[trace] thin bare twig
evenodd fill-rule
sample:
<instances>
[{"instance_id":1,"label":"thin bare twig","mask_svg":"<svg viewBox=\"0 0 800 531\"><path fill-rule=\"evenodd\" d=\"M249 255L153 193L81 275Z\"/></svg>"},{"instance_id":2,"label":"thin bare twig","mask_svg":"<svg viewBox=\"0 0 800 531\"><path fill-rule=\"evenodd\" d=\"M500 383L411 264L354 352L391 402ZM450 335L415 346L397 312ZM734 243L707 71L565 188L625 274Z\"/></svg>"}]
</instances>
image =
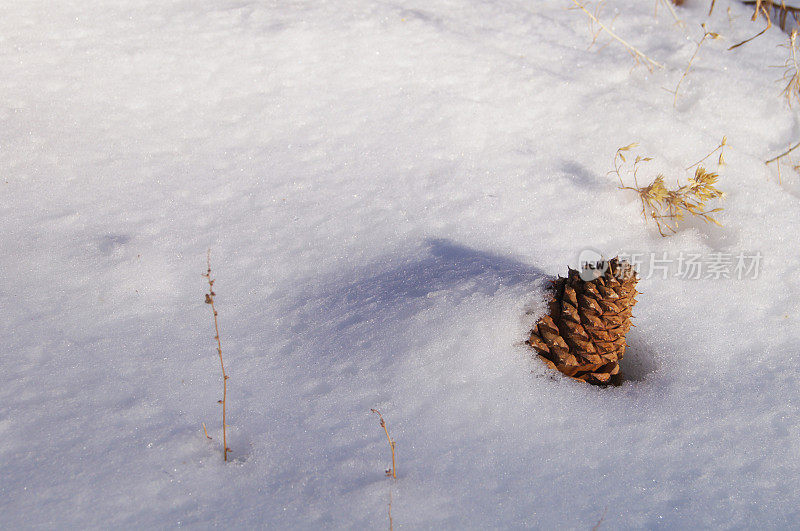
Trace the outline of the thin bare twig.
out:
<instances>
[{"instance_id":1,"label":"thin bare twig","mask_svg":"<svg viewBox=\"0 0 800 531\"><path fill-rule=\"evenodd\" d=\"M605 518L607 511L607 507L605 507L602 515L600 519L595 525L592 529L592 531L598 531Z\"/></svg>"},{"instance_id":2,"label":"thin bare twig","mask_svg":"<svg viewBox=\"0 0 800 531\"><path fill-rule=\"evenodd\" d=\"M223 433L224 461L227 461L227 454L230 450L227 445L226 427L227 429L226 418L227 376L225 371L222 353L222 349L218 323L218 313L215 307L215 294L213 287L215 280L211 278L210 253L210 248L207 254L207 272L203 275L208 281L209 287L209 291L205 296L205 303L211 306L214 318L215 334L215 338L217 342L217 350L219 357L223 378L223 399L217 402L222 405L222 423Z\"/></svg>"},{"instance_id":3,"label":"thin bare twig","mask_svg":"<svg viewBox=\"0 0 800 531\"><path fill-rule=\"evenodd\" d=\"M389 495L388 513L389 521L389 531L393 531L393 527L392 508L392 491L390 486Z\"/></svg>"}]
</instances>

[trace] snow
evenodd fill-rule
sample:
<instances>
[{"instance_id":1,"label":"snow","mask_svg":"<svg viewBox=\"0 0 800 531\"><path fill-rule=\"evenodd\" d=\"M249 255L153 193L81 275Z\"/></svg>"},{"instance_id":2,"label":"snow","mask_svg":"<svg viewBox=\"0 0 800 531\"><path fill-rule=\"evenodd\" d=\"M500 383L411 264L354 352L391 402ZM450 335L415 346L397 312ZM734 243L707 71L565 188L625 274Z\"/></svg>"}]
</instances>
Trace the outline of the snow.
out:
<instances>
[{"instance_id":1,"label":"snow","mask_svg":"<svg viewBox=\"0 0 800 531\"><path fill-rule=\"evenodd\" d=\"M94 2L5 2L0 8L0 215L0 308L7 340L0 365L0 513L6 528L194 527L261 528L384 528L391 522L399 528L591 528L602 519L601 528L797 527L800 517L800 393L798 368L800 267L794 226L800 221L800 177L785 163L781 175L763 163L798 141L800 121L779 94L788 38L776 28L732 52L726 48L761 31L744 5L724 2L709 19L704 1L677 8L685 29L652 2L608 1L599 17L666 68L650 72L604 35L593 48L588 19L567 2L413 0L316 2L255 0ZM598 389L551 373L522 342L545 307L548 282L589 247L611 257L618 253L762 253L761 274L755 279L686 280L643 275L622 386ZM641 219L639 199L608 174L616 148L636 141L670 183L691 175L683 169L715 148L724 135L728 139L719 187L728 194L719 228L691 220L669 239ZM220 413L221 381L210 308L203 304L205 260L210 247L228 384L230 463L222 463ZM391 461L388 443L371 408L380 409L397 444L397 482L383 476ZM704 43L673 105L674 90L702 34L701 21L724 38Z\"/></svg>"}]
</instances>

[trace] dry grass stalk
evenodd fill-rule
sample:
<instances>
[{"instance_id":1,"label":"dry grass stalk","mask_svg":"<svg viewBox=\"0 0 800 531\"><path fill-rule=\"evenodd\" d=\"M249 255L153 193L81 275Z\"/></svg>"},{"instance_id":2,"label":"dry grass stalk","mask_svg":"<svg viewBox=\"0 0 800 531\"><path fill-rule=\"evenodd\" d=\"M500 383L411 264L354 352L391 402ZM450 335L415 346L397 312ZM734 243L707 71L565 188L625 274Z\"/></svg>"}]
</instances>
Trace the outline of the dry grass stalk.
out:
<instances>
[{"instance_id":1,"label":"dry grass stalk","mask_svg":"<svg viewBox=\"0 0 800 531\"><path fill-rule=\"evenodd\" d=\"M202 425L204 432L205 435L207 439L212 440L213 440L212 437L209 436L204 422L203 421Z\"/></svg>"},{"instance_id":2,"label":"dry grass stalk","mask_svg":"<svg viewBox=\"0 0 800 531\"><path fill-rule=\"evenodd\" d=\"M713 40L719 39L720 35L714 32L708 31L708 30L704 22L701 26L704 32L704 33L701 39L697 44L696 48L674 90L674 95L673 106L677 105L678 92L681 84L687 76L696 57L703 43L709 38Z\"/></svg>"},{"instance_id":3,"label":"dry grass stalk","mask_svg":"<svg viewBox=\"0 0 800 531\"><path fill-rule=\"evenodd\" d=\"M376 409L371 409L370 411L378 415L380 420L380 425L384 430L388 441L390 446L392 457L392 468L385 471L387 476L396 479L395 447L396 443L390 436L388 430L386 423L380 412Z\"/></svg>"},{"instance_id":4,"label":"dry grass stalk","mask_svg":"<svg viewBox=\"0 0 800 531\"><path fill-rule=\"evenodd\" d=\"M575 8L583 11L591 20L595 24L600 28L594 36L593 43L596 41L599 34L604 32L624 46L634 58L638 65L643 61L646 67L651 71L655 68L664 68L663 65L653 60L613 32L610 28L601 22L598 17L597 13L593 13L588 10L585 5L578 0L572 0L576 7Z\"/></svg>"},{"instance_id":5,"label":"dry grass stalk","mask_svg":"<svg viewBox=\"0 0 800 531\"><path fill-rule=\"evenodd\" d=\"M227 445L226 427L227 429L226 419L227 375L224 366L221 342L218 323L218 313L215 307L215 294L213 287L215 280L211 278L210 253L210 248L207 254L207 271L203 276L208 280L209 288L209 292L205 294L205 303L210 305L213 313L215 330L215 338L217 342L217 352L219 357L223 378L223 399L218 401L222 406L222 418L224 459L227 463L227 453L231 451Z\"/></svg>"},{"instance_id":6,"label":"dry grass stalk","mask_svg":"<svg viewBox=\"0 0 800 531\"><path fill-rule=\"evenodd\" d=\"M770 14L762 0L756 0L755 4L755 9L751 21L756 21L762 13L768 25L761 31L752 37L736 44L728 48L729 51L739 47L752 41L763 34L772 27L772 22Z\"/></svg>"},{"instance_id":7,"label":"dry grass stalk","mask_svg":"<svg viewBox=\"0 0 800 531\"><path fill-rule=\"evenodd\" d=\"M720 208L706 209L707 203L714 199L723 199L726 195L715 187L719 175L700 166L696 169L694 177L687 180L687 184L679 185L674 189L666 188L664 176L660 174L647 186L641 187L638 183L638 172L643 164L649 162L653 158L637 155L631 171L635 186L628 186L624 183L621 173L627 161L624 154L637 146L637 144L631 144L618 149L615 155L613 173L618 176L621 189L634 191L638 194L642 205L642 215L645 219L652 218L656 224L661 236L677 233L679 223L687 214L698 217L707 223L721 224L711 215L724 210Z\"/></svg>"}]
</instances>

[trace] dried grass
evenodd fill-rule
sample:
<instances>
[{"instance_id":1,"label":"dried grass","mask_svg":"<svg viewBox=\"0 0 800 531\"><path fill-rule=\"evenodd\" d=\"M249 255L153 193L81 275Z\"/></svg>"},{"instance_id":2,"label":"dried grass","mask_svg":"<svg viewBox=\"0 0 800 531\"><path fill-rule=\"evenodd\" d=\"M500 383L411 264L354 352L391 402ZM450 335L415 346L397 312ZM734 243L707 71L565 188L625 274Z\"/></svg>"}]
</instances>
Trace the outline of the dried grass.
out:
<instances>
[{"instance_id":1,"label":"dried grass","mask_svg":"<svg viewBox=\"0 0 800 531\"><path fill-rule=\"evenodd\" d=\"M721 226L713 215L723 210L719 208L707 209L707 203L715 199L723 199L726 195L715 186L720 175L698 165L693 178L688 179L685 185L677 184L676 188L670 190L665 183L665 177L659 173L648 186L639 186L638 175L642 165L654 159L637 155L628 173L633 177L634 186L625 185L622 175L627 163L626 153L639 146L635 143L618 149L614 158L614 169L610 172L618 176L620 183L620 189L637 192L642 205L641 213L645 220L652 217L660 233L664 237L677 232L679 223L688 215L697 217L708 223L712 223ZM723 143L715 150L710 153L707 158L725 146L725 138ZM723 161L721 152L719 160Z\"/></svg>"}]
</instances>

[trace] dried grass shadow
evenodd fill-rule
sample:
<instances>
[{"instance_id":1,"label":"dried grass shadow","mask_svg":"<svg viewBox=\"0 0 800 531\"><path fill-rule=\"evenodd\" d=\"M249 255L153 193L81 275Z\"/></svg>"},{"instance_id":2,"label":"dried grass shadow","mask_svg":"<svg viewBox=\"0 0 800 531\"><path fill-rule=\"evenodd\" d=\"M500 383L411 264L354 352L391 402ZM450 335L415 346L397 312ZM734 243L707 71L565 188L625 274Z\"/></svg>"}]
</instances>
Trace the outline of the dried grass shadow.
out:
<instances>
[{"instance_id":1,"label":"dried grass shadow","mask_svg":"<svg viewBox=\"0 0 800 531\"><path fill-rule=\"evenodd\" d=\"M561 164L561 169L565 176L574 184L590 191L600 191L607 182L602 182L586 167L574 161L568 160L564 160Z\"/></svg>"}]
</instances>

